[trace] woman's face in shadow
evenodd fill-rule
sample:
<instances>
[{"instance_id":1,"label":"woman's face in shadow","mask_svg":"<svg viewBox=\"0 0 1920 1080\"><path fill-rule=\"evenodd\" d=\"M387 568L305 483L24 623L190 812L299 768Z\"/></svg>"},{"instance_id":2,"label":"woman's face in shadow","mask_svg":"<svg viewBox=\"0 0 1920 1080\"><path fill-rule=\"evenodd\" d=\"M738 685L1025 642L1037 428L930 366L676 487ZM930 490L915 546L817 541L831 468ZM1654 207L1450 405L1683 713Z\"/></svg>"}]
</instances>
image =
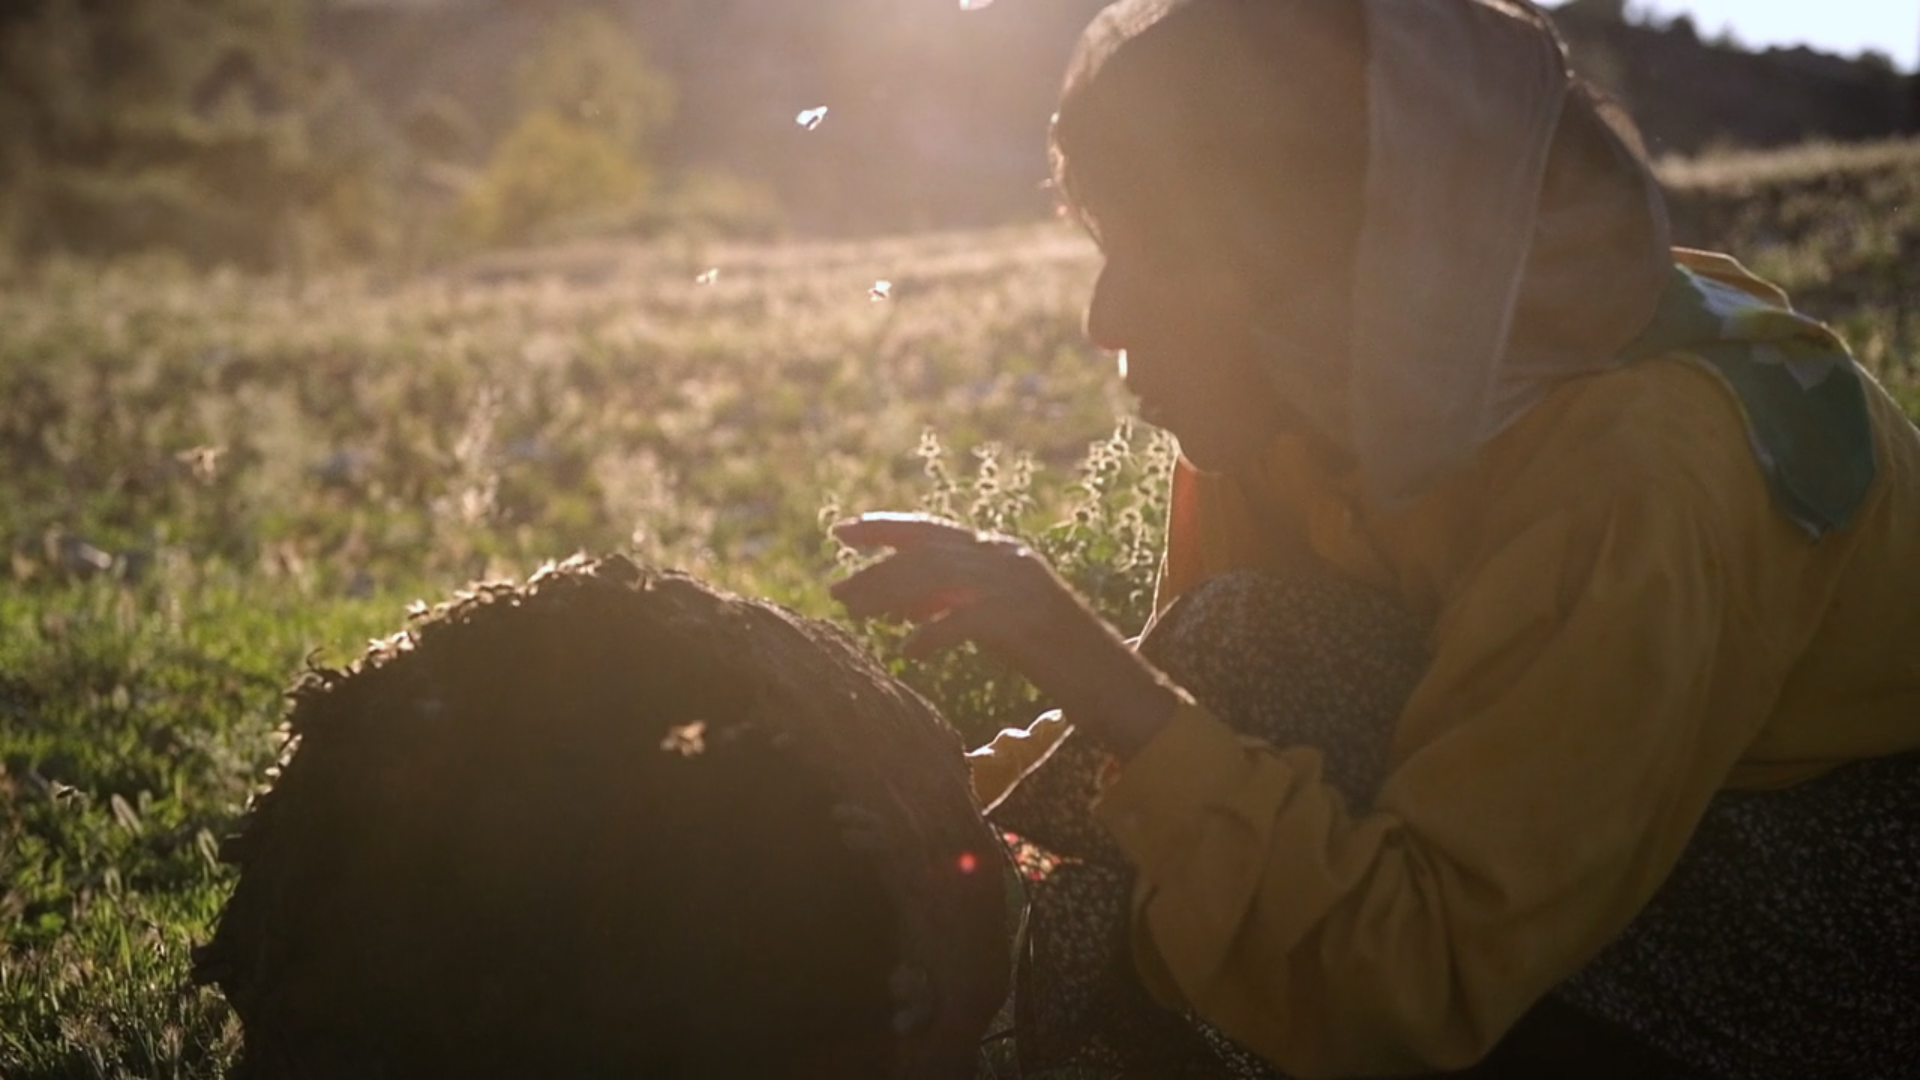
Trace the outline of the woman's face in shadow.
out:
<instances>
[{"instance_id":1,"label":"woman's face in shadow","mask_svg":"<svg viewBox=\"0 0 1920 1080\"><path fill-rule=\"evenodd\" d=\"M1288 362L1290 351L1344 349L1348 312L1345 267L1327 264L1315 244L1293 242L1302 232L1288 216L1313 213L1312 207L1294 207L1230 176L1181 176L1182 169L1161 167L1165 182L1143 172L1098 217L1094 231L1104 259L1085 313L1085 332L1093 344L1116 353L1124 382L1139 401L1141 418L1176 435L1189 462L1206 471L1235 471L1257 460L1278 434L1293 427L1315 434L1317 426L1293 410L1274 388L1269 365Z\"/></svg>"},{"instance_id":2,"label":"woman's face in shadow","mask_svg":"<svg viewBox=\"0 0 1920 1080\"><path fill-rule=\"evenodd\" d=\"M1124 382L1138 400L1141 418L1176 435L1189 462L1208 471L1232 471L1255 460L1282 427L1284 413L1264 371L1254 328L1259 314L1250 285L1233 272L1210 242L1208 225L1169 213L1135 227L1121 220L1103 219L1101 238L1104 260L1085 313L1085 333L1095 345L1115 353Z\"/></svg>"},{"instance_id":3,"label":"woman's face in shadow","mask_svg":"<svg viewBox=\"0 0 1920 1080\"><path fill-rule=\"evenodd\" d=\"M1346 351L1352 266L1366 156L1366 121L1357 4L1296 10L1294 5L1193 4L1102 53L1099 37L1070 76L1053 133L1059 177L1081 220L1099 244L1105 260L1086 310L1085 330L1095 345L1118 353L1126 385L1139 398L1142 418L1174 433L1191 463L1210 471L1232 471L1259 459L1277 434L1294 427L1313 434L1320 426L1282 401L1274 374L1305 358L1320 370L1339 366Z\"/></svg>"}]
</instances>

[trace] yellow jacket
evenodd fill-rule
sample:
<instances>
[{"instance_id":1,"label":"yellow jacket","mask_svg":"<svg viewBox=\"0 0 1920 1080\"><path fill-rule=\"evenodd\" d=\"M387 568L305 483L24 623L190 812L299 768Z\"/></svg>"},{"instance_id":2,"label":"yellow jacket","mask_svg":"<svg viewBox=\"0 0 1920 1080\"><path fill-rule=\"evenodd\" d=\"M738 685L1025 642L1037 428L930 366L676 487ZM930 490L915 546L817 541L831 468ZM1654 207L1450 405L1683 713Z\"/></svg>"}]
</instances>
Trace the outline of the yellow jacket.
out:
<instances>
[{"instance_id":1,"label":"yellow jacket","mask_svg":"<svg viewBox=\"0 0 1920 1080\"><path fill-rule=\"evenodd\" d=\"M1320 778L1317 752L1244 740L1195 703L1109 780L1095 812L1137 867L1133 944L1137 965L1157 997L1186 1004L1289 1072L1308 1078L1461 1067L1484 1055L1522 1012L1624 929L1671 870L1711 797L1723 788L1786 786L1848 761L1920 747L1920 434L1876 384L1868 387L1879 473L1852 524L1815 542L1773 506L1733 396L1706 368L1669 356L1569 381L1480 451L1471 467L1391 512L1371 508L1354 477L1326 470L1302 440L1281 438L1255 478L1176 473L1160 604L1212 574L1238 568L1326 570L1382 589L1432 626L1432 664L1398 723L1389 776L1373 808L1356 817ZM1061 721L1049 718L1027 732L1007 732L974 756L976 789L989 802L1053 741Z\"/></svg>"}]
</instances>

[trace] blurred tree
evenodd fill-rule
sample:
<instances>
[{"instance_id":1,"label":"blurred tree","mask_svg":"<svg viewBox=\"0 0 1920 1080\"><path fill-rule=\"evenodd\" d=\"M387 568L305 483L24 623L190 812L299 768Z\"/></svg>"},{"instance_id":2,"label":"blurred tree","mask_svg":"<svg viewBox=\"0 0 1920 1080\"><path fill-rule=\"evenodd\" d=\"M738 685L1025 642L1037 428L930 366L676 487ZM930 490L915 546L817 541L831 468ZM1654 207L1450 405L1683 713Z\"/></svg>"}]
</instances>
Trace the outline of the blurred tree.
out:
<instances>
[{"instance_id":1,"label":"blurred tree","mask_svg":"<svg viewBox=\"0 0 1920 1080\"><path fill-rule=\"evenodd\" d=\"M459 101L445 94L433 93L418 97L407 109L402 121L402 126L410 145L421 158L432 161L452 162L464 158L474 151L481 141L478 127L468 111Z\"/></svg>"},{"instance_id":2,"label":"blurred tree","mask_svg":"<svg viewBox=\"0 0 1920 1080\"><path fill-rule=\"evenodd\" d=\"M1587 18L1598 22L1621 23L1627 21L1629 13L1627 0L1568 0L1554 10L1557 17Z\"/></svg>"},{"instance_id":3,"label":"blurred tree","mask_svg":"<svg viewBox=\"0 0 1920 1080\"><path fill-rule=\"evenodd\" d=\"M652 182L650 155L652 139L672 113L672 85L650 65L638 40L619 22L596 8L584 7L565 12L548 25L537 49L519 65L516 83L523 114L494 147L482 174L466 193L459 216L468 237L486 243L515 243L556 235L570 221L604 224L609 218L637 211Z\"/></svg>"},{"instance_id":4,"label":"blurred tree","mask_svg":"<svg viewBox=\"0 0 1920 1080\"><path fill-rule=\"evenodd\" d=\"M380 126L342 71L310 61L305 42L306 8L302 0L43 0L11 7L0 23L0 206L6 210L4 243L11 252L31 255L58 250L100 255L152 248L171 248L200 263L228 262L257 267L293 260L321 241L352 233L351 247L372 242L366 220L324 221L345 188L377 192L385 152ZM346 199L358 216L377 200Z\"/></svg>"},{"instance_id":5,"label":"blurred tree","mask_svg":"<svg viewBox=\"0 0 1920 1080\"><path fill-rule=\"evenodd\" d=\"M547 111L602 135L632 154L647 152L651 138L671 117L675 100L672 85L649 62L641 45L622 23L597 8L580 8L561 15L547 27L538 50L522 62L516 73L516 88L524 112Z\"/></svg>"},{"instance_id":6,"label":"blurred tree","mask_svg":"<svg viewBox=\"0 0 1920 1080\"><path fill-rule=\"evenodd\" d=\"M694 238L734 237L767 240L783 233L788 217L777 194L769 184L744 178L728 170L695 166L681 172L670 190L651 205L650 224L661 230L670 229Z\"/></svg>"},{"instance_id":7,"label":"blurred tree","mask_svg":"<svg viewBox=\"0 0 1920 1080\"><path fill-rule=\"evenodd\" d=\"M467 234L491 243L515 243L540 238L561 220L602 213L631 205L645 193L649 177L639 163L605 135L544 109L529 113L497 145L485 172L468 192L461 211Z\"/></svg>"}]
</instances>

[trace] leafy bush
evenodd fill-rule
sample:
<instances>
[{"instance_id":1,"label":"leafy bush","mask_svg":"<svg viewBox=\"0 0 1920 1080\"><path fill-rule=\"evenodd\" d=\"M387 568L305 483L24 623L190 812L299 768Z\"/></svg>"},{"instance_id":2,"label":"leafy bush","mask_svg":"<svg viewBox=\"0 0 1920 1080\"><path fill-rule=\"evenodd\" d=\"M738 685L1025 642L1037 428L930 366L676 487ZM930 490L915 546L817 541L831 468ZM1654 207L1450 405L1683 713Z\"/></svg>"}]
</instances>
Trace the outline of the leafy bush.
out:
<instances>
[{"instance_id":1,"label":"leafy bush","mask_svg":"<svg viewBox=\"0 0 1920 1080\"><path fill-rule=\"evenodd\" d=\"M786 216L776 192L768 185L748 180L728 172L696 168L682 174L644 217L651 231L671 230L691 237L766 240L778 237L784 229Z\"/></svg>"},{"instance_id":2,"label":"leafy bush","mask_svg":"<svg viewBox=\"0 0 1920 1080\"><path fill-rule=\"evenodd\" d=\"M98 4L51 0L0 22L0 184L13 226L5 231L10 253L38 258L54 252L104 255L161 249L184 255L199 265L234 264L257 269L302 260L317 251L368 249L367 212L378 200L340 195L392 183L391 151L352 81L336 68L309 62L303 37L304 6L296 0L229 0L187 5L161 0L112 0Z\"/></svg>"},{"instance_id":3,"label":"leafy bush","mask_svg":"<svg viewBox=\"0 0 1920 1080\"><path fill-rule=\"evenodd\" d=\"M38 212L24 238L30 250L60 249L77 255L104 256L135 251L172 251L201 266L227 261L257 268L274 262L276 230L271 213L262 213L260 207L220 199L188 169L149 168L121 176L93 170L64 169L48 171L40 194Z\"/></svg>"},{"instance_id":4,"label":"leafy bush","mask_svg":"<svg viewBox=\"0 0 1920 1080\"><path fill-rule=\"evenodd\" d=\"M647 63L643 50L621 24L602 12L585 8L562 15L547 27L539 47L521 63L516 80L523 111L521 119L494 147L484 172L462 200L458 222L465 237L486 244L512 244L598 231L632 221L653 179L646 163L651 137L672 113L672 87Z\"/></svg>"},{"instance_id":5,"label":"leafy bush","mask_svg":"<svg viewBox=\"0 0 1920 1080\"><path fill-rule=\"evenodd\" d=\"M603 11L587 8L564 13L546 28L539 48L519 66L515 80L522 107L529 112L549 111L605 136L612 144L631 154L645 154L654 135L667 121L673 112L674 96L671 84L649 64L644 51L627 27Z\"/></svg>"},{"instance_id":6,"label":"leafy bush","mask_svg":"<svg viewBox=\"0 0 1920 1080\"><path fill-rule=\"evenodd\" d=\"M646 170L605 133L543 109L529 113L496 145L485 171L466 195L461 206L462 232L486 244L508 244L564 235L566 222L631 207L646 191L650 180Z\"/></svg>"}]
</instances>

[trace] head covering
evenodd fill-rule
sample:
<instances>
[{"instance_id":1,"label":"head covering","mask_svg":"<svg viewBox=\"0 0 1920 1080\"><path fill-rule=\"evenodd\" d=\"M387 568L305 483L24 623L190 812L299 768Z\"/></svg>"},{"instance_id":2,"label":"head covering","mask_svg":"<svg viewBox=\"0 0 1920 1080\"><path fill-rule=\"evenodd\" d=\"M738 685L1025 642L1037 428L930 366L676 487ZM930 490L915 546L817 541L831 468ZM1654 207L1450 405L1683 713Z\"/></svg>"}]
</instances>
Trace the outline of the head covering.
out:
<instances>
[{"instance_id":1,"label":"head covering","mask_svg":"<svg viewBox=\"0 0 1920 1080\"><path fill-rule=\"evenodd\" d=\"M1381 503L1410 498L1472 458L1478 447L1523 415L1558 381L1619 365L1621 349L1649 322L1672 270L1663 198L1643 159L1571 74L1562 45L1546 16L1529 4L1507 0L1285 0L1291 7L1358 4L1365 37L1366 151L1345 350L1290 349L1286 326L1255 326L1272 383L1289 405L1358 459L1370 494ZM1113 60L1202 8L1254 10L1283 0L1121 0L1104 10L1083 38L1069 86L1094 87ZM1217 32L1187 48L1197 78L1219 81L1223 65L1247 62L1248 43ZM1269 71L1245 77L1245 110L1283 109L1296 87ZM1281 311L1292 298L1275 296L1267 310Z\"/></svg>"}]
</instances>

